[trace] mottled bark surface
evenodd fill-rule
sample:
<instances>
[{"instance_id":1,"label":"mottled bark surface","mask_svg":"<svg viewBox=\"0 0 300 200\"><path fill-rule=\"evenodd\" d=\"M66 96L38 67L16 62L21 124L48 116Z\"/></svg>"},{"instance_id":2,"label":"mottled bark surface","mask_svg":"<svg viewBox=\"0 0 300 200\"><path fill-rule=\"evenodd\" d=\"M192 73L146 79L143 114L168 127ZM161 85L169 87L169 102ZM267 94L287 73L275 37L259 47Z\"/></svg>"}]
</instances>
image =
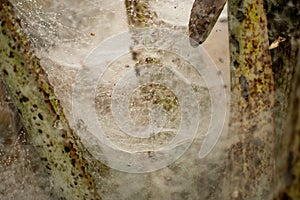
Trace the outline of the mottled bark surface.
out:
<instances>
[{"instance_id":1,"label":"mottled bark surface","mask_svg":"<svg viewBox=\"0 0 300 200\"><path fill-rule=\"evenodd\" d=\"M218 18L221 13L224 6L226 2L226 0L195 0L195 1L192 8L189 23L189 30L190 44L195 47L196 47L205 41L213 28L213 27L217 21Z\"/></svg>"},{"instance_id":2,"label":"mottled bark surface","mask_svg":"<svg viewBox=\"0 0 300 200\"><path fill-rule=\"evenodd\" d=\"M237 138L237 142L232 145L229 150L228 166L226 172L228 176L225 182L229 183L227 188L228 192L228 197L235 199L268 199L272 192L271 190L273 182L274 166L274 156L273 151L274 147L274 122L273 124L274 89L273 76L271 66L271 58L268 48L267 21L262 0L249 0L245 1L228 1L229 18L231 73L231 100L230 137L233 139Z\"/></svg>"},{"instance_id":3,"label":"mottled bark surface","mask_svg":"<svg viewBox=\"0 0 300 200\"><path fill-rule=\"evenodd\" d=\"M0 9L1 30L0 39L1 45L0 58L0 71L1 75L21 118L23 124L31 138L31 143L38 151L47 174L49 175L51 183L58 199L101 199L95 190L93 181L88 171L88 165L84 157L82 146L69 126L59 102L53 93L53 89L48 80L47 75L40 65L39 60L34 54L31 43L28 40L23 32L19 21L15 16L13 6L6 0L1 2Z\"/></svg>"},{"instance_id":4,"label":"mottled bark surface","mask_svg":"<svg viewBox=\"0 0 300 200\"><path fill-rule=\"evenodd\" d=\"M283 190L277 199L299 199L299 66L299 1L271 1L267 2L259 1L229 1L229 19L230 33L232 96L231 125L231 133L233 138L237 136L239 141L230 149L230 161L227 170L232 178L224 181L230 183L228 191L232 198L245 199L263 199L276 197L279 190ZM276 48L267 50L267 43L271 44L280 37L285 39ZM272 82L272 75L274 79L274 88ZM272 69L269 62L272 61Z\"/></svg>"}]
</instances>

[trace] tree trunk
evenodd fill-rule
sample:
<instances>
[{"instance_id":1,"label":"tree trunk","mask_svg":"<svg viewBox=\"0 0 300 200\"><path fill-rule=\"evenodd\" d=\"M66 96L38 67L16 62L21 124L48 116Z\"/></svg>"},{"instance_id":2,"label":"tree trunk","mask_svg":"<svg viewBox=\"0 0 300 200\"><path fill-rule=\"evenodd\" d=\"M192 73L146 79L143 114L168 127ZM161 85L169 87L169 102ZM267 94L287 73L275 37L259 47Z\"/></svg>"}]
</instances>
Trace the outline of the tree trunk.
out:
<instances>
[{"instance_id":1,"label":"tree trunk","mask_svg":"<svg viewBox=\"0 0 300 200\"><path fill-rule=\"evenodd\" d=\"M274 191L279 192L277 199L300 199L300 142L300 103L299 99L300 89L300 22L300 1L292 1L278 0L276 1L270 1L264 6L267 11L268 25L268 30L270 43L274 41L280 37L285 38L285 41L279 44L279 46L271 51L272 61L272 65L275 83L275 114L276 146L275 150L276 166L276 184L274 187Z\"/></svg>"},{"instance_id":2,"label":"tree trunk","mask_svg":"<svg viewBox=\"0 0 300 200\"><path fill-rule=\"evenodd\" d=\"M268 47L267 21L262 0L230 1L228 2L229 16L230 48L231 88L231 110L230 129L229 131L231 139L237 137L237 142L233 143L229 150L229 157L227 170L228 176L225 182L228 182L228 197L235 199L267 199L270 195L270 191L273 182L274 166L274 157L273 153L274 137L274 121L273 117L274 97L274 87L271 63L271 59Z\"/></svg>"},{"instance_id":3,"label":"tree trunk","mask_svg":"<svg viewBox=\"0 0 300 200\"><path fill-rule=\"evenodd\" d=\"M229 19L230 33L232 101L231 106L230 137L235 141L228 151L228 158L226 166L226 175L222 177L223 183L222 188L211 190L223 192L224 199L269 199L275 197L279 199L300 199L300 57L300 38L299 13L300 5L299 1L271 0L265 2L261 0L255 0L237 1L229 0ZM0 7L0 43L1 47L0 56L0 74L11 95L23 123L31 139L39 154L56 192L57 198L74 199L101 199L96 191L91 175L91 168L87 160L90 156L84 149L74 132L70 127L45 73L33 51L30 43L23 32L20 23L16 18L12 6L8 0L2 0ZM153 20L142 15L148 9L142 5L134 4L139 17L138 19L128 18L129 24L133 27L149 27ZM269 50L269 45L277 40L279 36L286 39L275 48ZM126 1L127 10L134 1ZM95 161L100 169L103 165Z\"/></svg>"},{"instance_id":4,"label":"tree trunk","mask_svg":"<svg viewBox=\"0 0 300 200\"><path fill-rule=\"evenodd\" d=\"M37 150L40 156L46 171L49 176L54 188L57 199L100 199L97 193L91 176L88 170L89 168L85 158L85 154L82 146L73 131L69 125L58 100L54 95L53 88L49 82L46 74L40 65L39 60L34 54L31 44L26 37L22 30L20 22L15 16L12 4L6 0L2 0L0 7L1 32L0 37L1 46L0 57L0 73L16 107L26 130L31 138L32 144Z\"/></svg>"},{"instance_id":5,"label":"tree trunk","mask_svg":"<svg viewBox=\"0 0 300 200\"><path fill-rule=\"evenodd\" d=\"M247 1L229 1L229 23L231 59L231 86L232 92L230 132L232 138L238 137L238 142L234 143L229 150L229 163L227 169L229 176L225 181L229 198L244 199L268 199L278 196L277 198L299 199L299 89L299 73L300 69L299 44L299 2L295 1L263 1L249 0ZM268 50L268 43L273 43Z\"/></svg>"}]
</instances>

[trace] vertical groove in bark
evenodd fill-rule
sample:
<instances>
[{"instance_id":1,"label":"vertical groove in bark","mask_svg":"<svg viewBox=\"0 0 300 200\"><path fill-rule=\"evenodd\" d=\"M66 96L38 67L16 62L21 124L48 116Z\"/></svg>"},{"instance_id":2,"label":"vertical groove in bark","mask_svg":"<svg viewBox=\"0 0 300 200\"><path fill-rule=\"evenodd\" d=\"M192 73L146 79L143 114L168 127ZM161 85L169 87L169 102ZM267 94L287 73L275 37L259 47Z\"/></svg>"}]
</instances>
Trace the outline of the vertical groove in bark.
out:
<instances>
[{"instance_id":1,"label":"vertical groove in bark","mask_svg":"<svg viewBox=\"0 0 300 200\"><path fill-rule=\"evenodd\" d=\"M53 93L53 89L48 80L47 75L40 65L39 60L34 54L32 47L22 29L20 22L14 14L13 7L8 0L2 0L0 7L0 74L4 81L16 106L22 121L27 131L31 138L32 144L38 151L42 162L58 197L65 199L100 199L97 193L91 176L88 170L88 164L84 156L82 146L69 126L59 102Z\"/></svg>"}]
</instances>

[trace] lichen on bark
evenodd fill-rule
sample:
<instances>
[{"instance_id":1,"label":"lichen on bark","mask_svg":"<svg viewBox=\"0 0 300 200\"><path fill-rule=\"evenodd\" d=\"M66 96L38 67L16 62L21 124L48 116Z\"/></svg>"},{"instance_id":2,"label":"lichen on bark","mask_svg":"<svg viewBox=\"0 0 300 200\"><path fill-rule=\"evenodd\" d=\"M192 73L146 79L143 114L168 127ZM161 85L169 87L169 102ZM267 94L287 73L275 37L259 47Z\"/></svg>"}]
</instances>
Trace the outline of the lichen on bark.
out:
<instances>
[{"instance_id":1,"label":"lichen on bark","mask_svg":"<svg viewBox=\"0 0 300 200\"><path fill-rule=\"evenodd\" d=\"M69 125L58 100L53 92L53 88L48 80L47 75L41 66L38 58L35 56L33 48L22 29L20 21L15 15L13 6L8 0L3 0L0 5L0 22L1 26L0 39L0 74L9 92L21 118L23 124L30 137L31 144L37 149L41 160L49 177L54 190L58 198L69 199L101 199L98 194L89 171L88 163L85 158L85 150Z\"/></svg>"},{"instance_id":2,"label":"lichen on bark","mask_svg":"<svg viewBox=\"0 0 300 200\"><path fill-rule=\"evenodd\" d=\"M270 53L268 49L267 19L262 0L232 1L228 0L229 17L230 49L231 91L231 100L230 137L237 138L238 141L233 143L229 149L228 158L227 174L225 182L229 183L227 187L228 197L235 199L266 199L270 197L271 189L273 184L274 164L274 127L273 120L274 92L274 87Z\"/></svg>"}]
</instances>

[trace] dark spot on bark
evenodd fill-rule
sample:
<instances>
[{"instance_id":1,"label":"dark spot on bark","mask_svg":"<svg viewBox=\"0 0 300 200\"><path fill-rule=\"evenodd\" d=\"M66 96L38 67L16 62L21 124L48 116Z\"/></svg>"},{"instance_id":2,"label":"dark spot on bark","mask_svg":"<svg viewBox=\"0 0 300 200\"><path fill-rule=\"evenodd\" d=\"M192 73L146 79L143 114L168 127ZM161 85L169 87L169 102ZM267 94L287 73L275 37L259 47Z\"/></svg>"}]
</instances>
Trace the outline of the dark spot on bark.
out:
<instances>
[{"instance_id":1,"label":"dark spot on bark","mask_svg":"<svg viewBox=\"0 0 300 200\"><path fill-rule=\"evenodd\" d=\"M37 108L37 105L35 104L32 105L34 106L32 107Z\"/></svg>"},{"instance_id":2,"label":"dark spot on bark","mask_svg":"<svg viewBox=\"0 0 300 200\"><path fill-rule=\"evenodd\" d=\"M33 116L33 120L36 120L36 118L37 117Z\"/></svg>"},{"instance_id":3,"label":"dark spot on bark","mask_svg":"<svg viewBox=\"0 0 300 200\"><path fill-rule=\"evenodd\" d=\"M13 70L16 74L18 72L17 67L15 64L13 67Z\"/></svg>"},{"instance_id":4,"label":"dark spot on bark","mask_svg":"<svg viewBox=\"0 0 300 200\"><path fill-rule=\"evenodd\" d=\"M40 129L38 129L38 132L41 134L44 132Z\"/></svg>"},{"instance_id":5,"label":"dark spot on bark","mask_svg":"<svg viewBox=\"0 0 300 200\"><path fill-rule=\"evenodd\" d=\"M243 0L240 0L237 4L238 8L241 8L239 9L243 8Z\"/></svg>"},{"instance_id":6,"label":"dark spot on bark","mask_svg":"<svg viewBox=\"0 0 300 200\"><path fill-rule=\"evenodd\" d=\"M20 44L15 44L16 48L16 49L20 50Z\"/></svg>"},{"instance_id":7,"label":"dark spot on bark","mask_svg":"<svg viewBox=\"0 0 300 200\"><path fill-rule=\"evenodd\" d=\"M43 117L41 113L38 113L38 116L40 120L43 120Z\"/></svg>"},{"instance_id":8,"label":"dark spot on bark","mask_svg":"<svg viewBox=\"0 0 300 200\"><path fill-rule=\"evenodd\" d=\"M50 95L48 93L43 90L42 91L44 94L45 98L49 99ZM50 100L47 101L50 102ZM45 101L46 103L46 100Z\"/></svg>"},{"instance_id":9,"label":"dark spot on bark","mask_svg":"<svg viewBox=\"0 0 300 200\"><path fill-rule=\"evenodd\" d=\"M19 109L17 110L20 115L22 115L21 109L20 111Z\"/></svg>"},{"instance_id":10,"label":"dark spot on bark","mask_svg":"<svg viewBox=\"0 0 300 200\"><path fill-rule=\"evenodd\" d=\"M71 162L72 166L75 167L75 163L76 163L75 159L72 159Z\"/></svg>"},{"instance_id":11,"label":"dark spot on bark","mask_svg":"<svg viewBox=\"0 0 300 200\"><path fill-rule=\"evenodd\" d=\"M263 83L262 79L260 78L258 78L257 81L261 86Z\"/></svg>"},{"instance_id":12,"label":"dark spot on bark","mask_svg":"<svg viewBox=\"0 0 300 200\"><path fill-rule=\"evenodd\" d=\"M259 157L256 156L253 161L254 162L254 166L257 167L259 167L261 163L261 159L260 161Z\"/></svg>"},{"instance_id":13,"label":"dark spot on bark","mask_svg":"<svg viewBox=\"0 0 300 200\"><path fill-rule=\"evenodd\" d=\"M258 47L258 42L256 40L252 40L252 47L255 49L259 48Z\"/></svg>"},{"instance_id":14,"label":"dark spot on bark","mask_svg":"<svg viewBox=\"0 0 300 200\"><path fill-rule=\"evenodd\" d=\"M138 53L134 51L132 51L132 58L133 60L137 60L137 57Z\"/></svg>"},{"instance_id":15,"label":"dark spot on bark","mask_svg":"<svg viewBox=\"0 0 300 200\"><path fill-rule=\"evenodd\" d=\"M41 160L47 162L49 160L45 157L42 157Z\"/></svg>"},{"instance_id":16,"label":"dark spot on bark","mask_svg":"<svg viewBox=\"0 0 300 200\"><path fill-rule=\"evenodd\" d=\"M245 76L243 75L242 74L239 78L239 82L240 84L242 89L241 94L243 98L247 101L248 101L249 95L249 84Z\"/></svg>"},{"instance_id":17,"label":"dark spot on bark","mask_svg":"<svg viewBox=\"0 0 300 200\"><path fill-rule=\"evenodd\" d=\"M3 20L1 23L1 27L4 27L6 23L7 22Z\"/></svg>"},{"instance_id":18,"label":"dark spot on bark","mask_svg":"<svg viewBox=\"0 0 300 200\"><path fill-rule=\"evenodd\" d=\"M29 101L29 99L25 96L23 96L19 99L20 103L25 103Z\"/></svg>"},{"instance_id":19,"label":"dark spot on bark","mask_svg":"<svg viewBox=\"0 0 300 200\"><path fill-rule=\"evenodd\" d=\"M67 200L66 197L59 197L59 199L57 200Z\"/></svg>"},{"instance_id":20,"label":"dark spot on bark","mask_svg":"<svg viewBox=\"0 0 300 200\"><path fill-rule=\"evenodd\" d=\"M8 76L8 74L7 70L3 69L3 71L4 75Z\"/></svg>"},{"instance_id":21,"label":"dark spot on bark","mask_svg":"<svg viewBox=\"0 0 300 200\"><path fill-rule=\"evenodd\" d=\"M233 64L236 70L237 68L238 70L239 65L236 59L233 63Z\"/></svg>"},{"instance_id":22,"label":"dark spot on bark","mask_svg":"<svg viewBox=\"0 0 300 200\"><path fill-rule=\"evenodd\" d=\"M41 126L41 124L40 123L36 123L37 126Z\"/></svg>"},{"instance_id":23,"label":"dark spot on bark","mask_svg":"<svg viewBox=\"0 0 300 200\"><path fill-rule=\"evenodd\" d=\"M6 31L4 30L2 30L2 34L5 35L6 35Z\"/></svg>"},{"instance_id":24,"label":"dark spot on bark","mask_svg":"<svg viewBox=\"0 0 300 200\"><path fill-rule=\"evenodd\" d=\"M236 19L237 18L239 22L242 22L246 17L243 12L239 10L236 15Z\"/></svg>"},{"instance_id":25,"label":"dark spot on bark","mask_svg":"<svg viewBox=\"0 0 300 200\"><path fill-rule=\"evenodd\" d=\"M232 45L236 48L236 52L239 53L240 52L239 41L236 39L234 35L231 35L230 37L230 41Z\"/></svg>"},{"instance_id":26,"label":"dark spot on bark","mask_svg":"<svg viewBox=\"0 0 300 200\"><path fill-rule=\"evenodd\" d=\"M69 153L70 152L70 148L66 146L64 146L64 148L65 152Z\"/></svg>"},{"instance_id":27,"label":"dark spot on bark","mask_svg":"<svg viewBox=\"0 0 300 200\"><path fill-rule=\"evenodd\" d=\"M49 138L50 137L49 134L46 134L46 137Z\"/></svg>"},{"instance_id":28,"label":"dark spot on bark","mask_svg":"<svg viewBox=\"0 0 300 200\"><path fill-rule=\"evenodd\" d=\"M24 66L24 62L19 63L22 65L20 66Z\"/></svg>"},{"instance_id":29,"label":"dark spot on bark","mask_svg":"<svg viewBox=\"0 0 300 200\"><path fill-rule=\"evenodd\" d=\"M257 125L255 125L251 127L250 132L253 133L257 130Z\"/></svg>"},{"instance_id":30,"label":"dark spot on bark","mask_svg":"<svg viewBox=\"0 0 300 200\"><path fill-rule=\"evenodd\" d=\"M9 53L9 58L14 58L14 54L11 50Z\"/></svg>"},{"instance_id":31,"label":"dark spot on bark","mask_svg":"<svg viewBox=\"0 0 300 200\"><path fill-rule=\"evenodd\" d=\"M48 170L52 170L51 169L49 165L46 165L46 167Z\"/></svg>"}]
</instances>

